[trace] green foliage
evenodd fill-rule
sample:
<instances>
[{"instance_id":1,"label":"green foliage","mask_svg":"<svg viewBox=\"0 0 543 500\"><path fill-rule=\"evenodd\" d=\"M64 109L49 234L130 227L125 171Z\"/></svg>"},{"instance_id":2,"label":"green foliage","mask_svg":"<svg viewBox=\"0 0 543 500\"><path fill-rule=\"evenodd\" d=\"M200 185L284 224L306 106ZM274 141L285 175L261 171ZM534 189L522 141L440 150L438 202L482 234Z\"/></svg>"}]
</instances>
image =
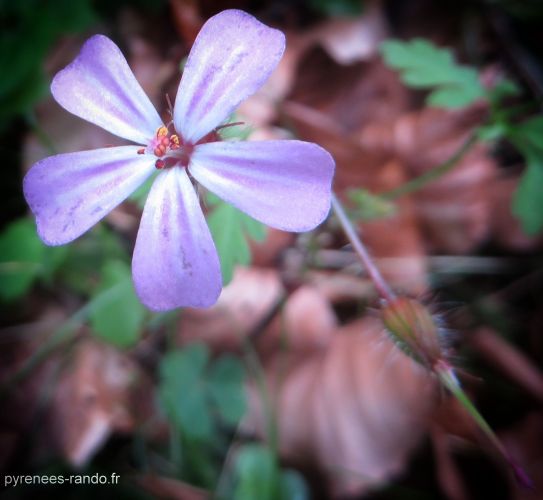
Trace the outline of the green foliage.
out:
<instances>
[{"instance_id":1,"label":"green foliage","mask_svg":"<svg viewBox=\"0 0 543 500\"><path fill-rule=\"evenodd\" d=\"M410 87L431 90L426 103L431 106L447 108L457 108L465 106L486 95L482 86L479 82L477 70L456 64L450 51L446 49L442 49L423 39L414 39L408 42L392 40L384 42L380 47L385 61L390 67L400 71L400 75L403 82Z\"/></svg>"},{"instance_id":2,"label":"green foliage","mask_svg":"<svg viewBox=\"0 0 543 500\"><path fill-rule=\"evenodd\" d=\"M539 154L529 154L526 156L527 164L526 169L520 181L514 196L512 206L513 213L520 219L524 231L528 234L535 234L540 231L543 226L543 157Z\"/></svg>"},{"instance_id":3,"label":"green foliage","mask_svg":"<svg viewBox=\"0 0 543 500\"><path fill-rule=\"evenodd\" d=\"M99 274L109 260L119 260L129 263L129 256L122 244L119 235L103 224L99 224L72 243L66 246L67 250L67 255L59 274L63 283L73 290L87 296L93 291L100 279Z\"/></svg>"},{"instance_id":4,"label":"green foliage","mask_svg":"<svg viewBox=\"0 0 543 500\"><path fill-rule=\"evenodd\" d=\"M396 205L380 196L375 195L364 189L353 189L348 191L348 196L355 208L349 212L352 218L365 221L389 217L393 216L396 212Z\"/></svg>"},{"instance_id":5,"label":"green foliage","mask_svg":"<svg viewBox=\"0 0 543 500\"><path fill-rule=\"evenodd\" d=\"M6 0L0 0L0 25L2 25L2 35L0 39L0 71L2 75L0 82L0 125L15 114L25 112L46 92L47 85L43 70L43 60L53 43L61 34L81 31L88 27L95 19L90 0L28 0L17 2Z\"/></svg>"},{"instance_id":6,"label":"green foliage","mask_svg":"<svg viewBox=\"0 0 543 500\"><path fill-rule=\"evenodd\" d=\"M109 260L104 265L101 274L101 283L92 298L103 297L108 298L100 302L100 306L93 308L90 314L90 322L94 333L102 339L118 347L129 347L138 341L145 317L145 308L140 302L135 293L132 281L130 268L126 263L116 260Z\"/></svg>"},{"instance_id":7,"label":"green foliage","mask_svg":"<svg viewBox=\"0 0 543 500\"><path fill-rule=\"evenodd\" d=\"M305 500L309 498L309 493L304 480L298 473L292 470L280 470L277 461L269 448L259 444L248 444L239 449L235 465L235 474L237 482L233 498L237 500L280 500L284 499L295 500Z\"/></svg>"},{"instance_id":8,"label":"green foliage","mask_svg":"<svg viewBox=\"0 0 543 500\"><path fill-rule=\"evenodd\" d=\"M520 219L524 231L528 234L537 234L543 227L543 116L536 116L512 128L509 133L509 138L524 156L526 163L526 168L514 196L512 206L513 213Z\"/></svg>"},{"instance_id":9,"label":"green foliage","mask_svg":"<svg viewBox=\"0 0 543 500\"><path fill-rule=\"evenodd\" d=\"M310 0L310 5L313 10L321 14L332 17L355 17L359 15L363 12L363 4L362 0Z\"/></svg>"},{"instance_id":10,"label":"green foliage","mask_svg":"<svg viewBox=\"0 0 543 500\"><path fill-rule=\"evenodd\" d=\"M244 386L244 370L239 359L229 355L224 355L210 362L208 348L203 344L192 344L184 349L171 352L164 357L160 365L161 380L159 390L160 401L169 419L189 439L211 442L216 434L217 420L230 425L235 425L244 414L246 406Z\"/></svg>"},{"instance_id":11,"label":"green foliage","mask_svg":"<svg viewBox=\"0 0 543 500\"><path fill-rule=\"evenodd\" d=\"M155 179L157 175L151 175L139 188L130 195L128 199L133 202L137 204L140 209L143 209L150 190Z\"/></svg>"},{"instance_id":12,"label":"green foliage","mask_svg":"<svg viewBox=\"0 0 543 500\"><path fill-rule=\"evenodd\" d=\"M62 262L66 254L66 247L47 247L42 243L37 234L34 222L27 218L22 218L9 225L0 235L0 298L5 301L11 301L22 297L30 288L37 279L49 280Z\"/></svg>"},{"instance_id":13,"label":"green foliage","mask_svg":"<svg viewBox=\"0 0 543 500\"><path fill-rule=\"evenodd\" d=\"M0 236L0 295L5 300L15 299L25 294L39 274L45 249L37 235L34 224L28 219L20 219L9 226Z\"/></svg>"},{"instance_id":14,"label":"green foliage","mask_svg":"<svg viewBox=\"0 0 543 500\"><path fill-rule=\"evenodd\" d=\"M250 263L251 254L247 239L249 237L257 241L262 241L266 235L266 230L265 226L232 206L219 200L216 196L209 194L207 199L215 207L207 220L220 258L224 286L230 282L236 265L246 265Z\"/></svg>"}]
</instances>

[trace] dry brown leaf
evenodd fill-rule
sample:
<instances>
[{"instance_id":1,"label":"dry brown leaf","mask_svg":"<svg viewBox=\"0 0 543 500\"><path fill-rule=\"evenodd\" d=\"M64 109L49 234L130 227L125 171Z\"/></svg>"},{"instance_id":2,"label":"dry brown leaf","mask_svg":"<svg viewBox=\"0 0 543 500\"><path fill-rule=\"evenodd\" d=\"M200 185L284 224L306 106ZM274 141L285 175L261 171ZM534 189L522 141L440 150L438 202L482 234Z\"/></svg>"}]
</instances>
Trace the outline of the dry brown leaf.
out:
<instances>
[{"instance_id":1,"label":"dry brown leaf","mask_svg":"<svg viewBox=\"0 0 543 500\"><path fill-rule=\"evenodd\" d=\"M327 477L333 498L358 494L378 486L401 472L405 467L409 456L427 429L427 418L436 401L434 382L423 369L398 351L383 334L383 326L378 320L367 318L336 330L327 351L300 360L294 353L288 363L290 371L284 372L285 364L277 354L276 363L269 364L268 373L274 389L279 429L280 450L285 457L299 464L316 466ZM257 395L253 393L252 406L248 422L261 431L264 423Z\"/></svg>"},{"instance_id":2,"label":"dry brown leaf","mask_svg":"<svg viewBox=\"0 0 543 500\"><path fill-rule=\"evenodd\" d=\"M277 261L283 251L284 251L294 243L295 238L295 234L268 227L265 240L261 242L250 241L251 252L252 256L252 264L257 267L272 267L277 265Z\"/></svg>"},{"instance_id":3,"label":"dry brown leaf","mask_svg":"<svg viewBox=\"0 0 543 500\"><path fill-rule=\"evenodd\" d=\"M51 413L52 423L55 427L61 449L69 462L75 466L84 466L113 432L130 432L135 424L131 409L132 401L132 390L137 374L136 366L128 357L112 347L101 344L93 340L87 340L80 343L77 347L69 368L64 371L56 387Z\"/></svg>"},{"instance_id":4,"label":"dry brown leaf","mask_svg":"<svg viewBox=\"0 0 543 500\"><path fill-rule=\"evenodd\" d=\"M240 347L242 339L252 331L281 298L284 292L278 272L273 269L246 268L238 267L230 284L224 288L217 303L209 309L186 309L181 316L179 324L179 342L184 343L199 341L207 343L212 348L223 350L235 350Z\"/></svg>"},{"instance_id":5,"label":"dry brown leaf","mask_svg":"<svg viewBox=\"0 0 543 500\"><path fill-rule=\"evenodd\" d=\"M398 161L387 161L388 153L381 151L372 151L363 147L353 139L342 133L341 128L326 115L315 110L299 104L288 102L283 108L285 114L294 124L301 137L318 143L330 151L336 160L335 191L341 195L349 188L364 188L376 192L392 189L402 184L407 179L403 167ZM378 258L407 258L404 266L381 266L381 270L386 278L395 286L416 294L423 293L427 288L426 273L426 261L412 202L408 199L400 200L397 214L388 218L360 224L364 241L374 256Z\"/></svg>"},{"instance_id":6,"label":"dry brown leaf","mask_svg":"<svg viewBox=\"0 0 543 500\"><path fill-rule=\"evenodd\" d=\"M310 39L324 48L330 57L339 64L346 65L370 59L376 55L379 43L384 39L387 31L381 1L368 2L365 6L363 15L355 18L330 18L306 34Z\"/></svg>"},{"instance_id":7,"label":"dry brown leaf","mask_svg":"<svg viewBox=\"0 0 543 500\"><path fill-rule=\"evenodd\" d=\"M486 239L490 231L492 181L497 173L497 167L489 154L488 147L479 144L468 152L452 170L437 180L412 195L417 217L425 233L425 241L431 249L457 253L467 252ZM474 128L483 118L486 111L485 107L477 105L465 110L457 111L448 111L430 108L403 116L395 122L391 130L381 132L384 137L387 132L392 134L390 147L393 153L406 167L408 178L416 177L446 161L457 151L473 132ZM372 134L375 141L376 132L370 129L361 133L360 139L363 144L369 145ZM382 146L385 142L383 138L379 138Z\"/></svg>"},{"instance_id":8,"label":"dry brown leaf","mask_svg":"<svg viewBox=\"0 0 543 500\"><path fill-rule=\"evenodd\" d=\"M337 326L337 319L329 301L319 289L306 285L302 285L290 294L284 306L258 340L258 349L262 356L271 356L283 349L300 353L322 350L328 346L332 338L333 333Z\"/></svg>"}]
</instances>

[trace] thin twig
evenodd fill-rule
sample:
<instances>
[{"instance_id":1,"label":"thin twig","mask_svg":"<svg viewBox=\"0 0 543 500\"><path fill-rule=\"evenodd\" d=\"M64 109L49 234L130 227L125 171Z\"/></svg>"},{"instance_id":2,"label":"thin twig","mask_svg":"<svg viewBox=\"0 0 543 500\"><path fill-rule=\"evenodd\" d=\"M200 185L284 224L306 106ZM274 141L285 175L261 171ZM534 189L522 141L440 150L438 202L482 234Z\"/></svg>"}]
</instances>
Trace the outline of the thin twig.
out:
<instances>
[{"instance_id":1,"label":"thin twig","mask_svg":"<svg viewBox=\"0 0 543 500\"><path fill-rule=\"evenodd\" d=\"M444 162L421 175L409 181L394 189L380 194L381 197L387 200L393 200L421 189L430 183L440 178L454 168L463 157L476 143L478 138L475 133L469 137L451 157Z\"/></svg>"}]
</instances>

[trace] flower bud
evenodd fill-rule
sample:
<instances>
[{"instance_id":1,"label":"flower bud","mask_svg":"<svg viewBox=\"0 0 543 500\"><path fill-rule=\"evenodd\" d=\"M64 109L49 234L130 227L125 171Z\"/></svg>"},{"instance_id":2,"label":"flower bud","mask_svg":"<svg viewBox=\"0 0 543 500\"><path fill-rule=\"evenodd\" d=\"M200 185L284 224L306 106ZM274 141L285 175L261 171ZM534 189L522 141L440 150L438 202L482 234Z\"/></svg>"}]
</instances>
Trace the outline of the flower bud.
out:
<instances>
[{"instance_id":1,"label":"flower bud","mask_svg":"<svg viewBox=\"0 0 543 500\"><path fill-rule=\"evenodd\" d=\"M427 308L417 300L404 297L399 297L385 304L382 309L382 320L390 337L406 354L419 363L431 369L440 360L445 358L441 344L439 324Z\"/></svg>"}]
</instances>

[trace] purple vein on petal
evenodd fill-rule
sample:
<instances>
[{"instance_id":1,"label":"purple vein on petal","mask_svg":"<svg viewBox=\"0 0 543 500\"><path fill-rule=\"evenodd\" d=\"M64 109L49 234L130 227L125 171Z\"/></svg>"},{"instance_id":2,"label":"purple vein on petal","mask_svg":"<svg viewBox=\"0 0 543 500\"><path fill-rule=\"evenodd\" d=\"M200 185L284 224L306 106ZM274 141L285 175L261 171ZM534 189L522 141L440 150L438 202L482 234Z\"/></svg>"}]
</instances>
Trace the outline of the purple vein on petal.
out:
<instances>
[{"instance_id":1,"label":"purple vein on petal","mask_svg":"<svg viewBox=\"0 0 543 500\"><path fill-rule=\"evenodd\" d=\"M184 138L194 143L200 139L227 119L239 104L243 100L258 90L268 78L277 65L282 56L285 45L285 38L282 32L268 27L247 13L236 10L228 10L218 14L207 21L198 35L190 53L177 94L174 113L175 126Z\"/></svg>"},{"instance_id":2,"label":"purple vein on petal","mask_svg":"<svg viewBox=\"0 0 543 500\"><path fill-rule=\"evenodd\" d=\"M334 171L334 161L328 152L315 144L293 140L279 141L229 142L217 142L198 145L192 155L189 170L196 180L218 196L265 224L287 231L304 231L312 229L322 222L329 212L331 200L331 184Z\"/></svg>"},{"instance_id":3,"label":"purple vein on petal","mask_svg":"<svg viewBox=\"0 0 543 500\"><path fill-rule=\"evenodd\" d=\"M52 245L68 243L85 232L131 194L155 171L152 159L146 155L137 155L137 146L124 146L57 155L46 158L36 163L25 176L23 184L25 198L36 217L38 232L45 243Z\"/></svg>"},{"instance_id":4,"label":"purple vein on petal","mask_svg":"<svg viewBox=\"0 0 543 500\"><path fill-rule=\"evenodd\" d=\"M136 291L143 303L153 310L167 310L183 306L198 307L207 307L215 303L221 291L222 281L218 256L195 191L184 169L174 168L161 173L154 182L145 206L135 246L132 267Z\"/></svg>"},{"instance_id":5,"label":"purple vein on petal","mask_svg":"<svg viewBox=\"0 0 543 500\"><path fill-rule=\"evenodd\" d=\"M58 103L70 112L105 129L118 136L144 145L151 139L162 122L157 112L134 76L119 48L105 36L96 35L86 42L77 58L55 76L51 86L52 93Z\"/></svg>"}]
</instances>

